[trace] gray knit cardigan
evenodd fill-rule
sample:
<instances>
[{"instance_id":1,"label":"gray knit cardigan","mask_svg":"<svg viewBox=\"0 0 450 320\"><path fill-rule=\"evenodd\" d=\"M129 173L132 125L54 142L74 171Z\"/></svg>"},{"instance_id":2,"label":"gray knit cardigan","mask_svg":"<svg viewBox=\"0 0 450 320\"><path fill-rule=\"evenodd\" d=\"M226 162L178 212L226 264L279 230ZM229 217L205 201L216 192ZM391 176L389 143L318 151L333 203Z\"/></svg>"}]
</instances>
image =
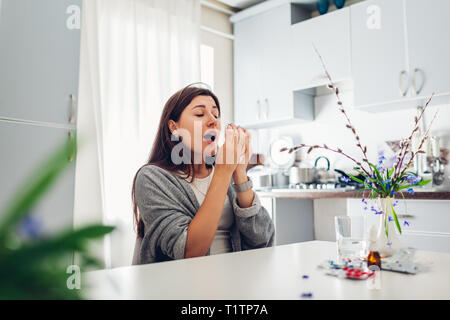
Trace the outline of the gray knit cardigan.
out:
<instances>
[{"instance_id":1,"label":"gray knit cardigan","mask_svg":"<svg viewBox=\"0 0 450 320\"><path fill-rule=\"evenodd\" d=\"M135 192L135 198L144 227L144 238L137 237L132 264L144 264L184 258L188 226L194 217L200 206L192 189L187 181L155 165L147 165L140 170L136 179ZM234 222L230 230L233 252L237 251L268 247L273 246L275 232L274 225L266 209L261 204L256 193L251 207L241 209L237 203L236 193L230 184L227 194L232 205L234 216ZM211 254L208 249L207 255Z\"/></svg>"}]
</instances>

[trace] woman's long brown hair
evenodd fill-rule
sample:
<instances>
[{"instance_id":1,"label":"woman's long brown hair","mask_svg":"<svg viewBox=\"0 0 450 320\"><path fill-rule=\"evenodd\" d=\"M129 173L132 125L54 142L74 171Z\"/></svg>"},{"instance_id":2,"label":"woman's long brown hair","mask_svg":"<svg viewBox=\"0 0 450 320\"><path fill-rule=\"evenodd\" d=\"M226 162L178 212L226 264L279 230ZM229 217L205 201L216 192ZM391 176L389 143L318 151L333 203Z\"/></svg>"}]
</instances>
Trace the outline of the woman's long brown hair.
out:
<instances>
[{"instance_id":1,"label":"woman's long brown hair","mask_svg":"<svg viewBox=\"0 0 450 320\"><path fill-rule=\"evenodd\" d=\"M220 117L220 105L217 97L211 90L190 85L172 95L166 103L162 112L158 128L148 161L138 170L133 180L132 193L132 201L134 216L134 221L137 234L141 239L144 235L144 224L140 218L135 196L135 188L136 180L140 170L147 165L155 165L171 172L181 171L185 176L193 178L195 174L194 164L191 162L187 164L183 163L179 164L173 164L171 157L172 148L179 142L171 140L172 133L169 128L169 120L178 121L182 113L195 97L200 96L209 96L213 98L219 111Z\"/></svg>"}]
</instances>

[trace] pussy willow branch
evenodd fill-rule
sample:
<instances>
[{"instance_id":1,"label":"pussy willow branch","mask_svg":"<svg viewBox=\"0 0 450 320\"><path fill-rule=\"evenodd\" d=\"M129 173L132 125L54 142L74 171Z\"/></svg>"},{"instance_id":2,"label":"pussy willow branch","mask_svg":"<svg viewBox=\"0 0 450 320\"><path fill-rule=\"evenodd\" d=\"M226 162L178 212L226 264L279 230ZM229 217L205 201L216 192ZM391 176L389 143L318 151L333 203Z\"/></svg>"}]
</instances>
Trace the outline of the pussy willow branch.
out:
<instances>
[{"instance_id":1,"label":"pussy willow branch","mask_svg":"<svg viewBox=\"0 0 450 320\"><path fill-rule=\"evenodd\" d=\"M328 150L343 155L357 164L366 174L370 176L370 175L365 169L360 162L359 162L352 157L343 152L342 150L338 148L337 150L330 148L326 145L322 146L317 145L311 146L312 145L301 144L300 146L296 146L290 149L287 148L283 148L279 151L282 152L289 150L289 153L291 153L300 149L300 148L304 148L308 147L309 148L308 153L314 149L315 149L319 148Z\"/></svg>"},{"instance_id":2,"label":"pussy willow branch","mask_svg":"<svg viewBox=\"0 0 450 320\"><path fill-rule=\"evenodd\" d=\"M418 130L419 126L419 122L432 99L434 95L434 93L433 92L431 96L428 100L421 112L419 116L415 118L415 125L413 130L411 134L407 140L403 142L402 147L398 156L397 162L395 170L394 175L395 176L401 172L401 167L403 163L405 157L407 153L409 147L412 141L412 138L415 132ZM402 175L398 175L397 177L401 176Z\"/></svg>"},{"instance_id":3,"label":"pussy willow branch","mask_svg":"<svg viewBox=\"0 0 450 320\"><path fill-rule=\"evenodd\" d=\"M428 128L423 138L422 139L417 151L413 153L413 154L409 162L408 163L401 172L399 176L400 177L406 170L409 167L413 160L415 156L419 153L423 153L423 151L421 149L426 139L428 139L429 132L433 123L437 116L438 112L437 110L431 122L430 123Z\"/></svg>"},{"instance_id":4,"label":"pussy willow branch","mask_svg":"<svg viewBox=\"0 0 450 320\"><path fill-rule=\"evenodd\" d=\"M339 89L335 86L333 81L325 65L324 61L322 57L317 49L313 43L313 45L314 49L320 60L325 74L329 81L329 88L333 90L336 96L340 110L344 115L347 121L347 128L349 128L353 133L357 142L357 148L358 146L361 150L364 156L364 157L363 161L368 163L368 158L366 153L367 149L366 147L363 148L360 142L360 139L347 114L346 113L339 95ZM370 171L372 175L373 173L373 169L370 165L369 168ZM362 164L360 168L363 168Z\"/></svg>"}]
</instances>

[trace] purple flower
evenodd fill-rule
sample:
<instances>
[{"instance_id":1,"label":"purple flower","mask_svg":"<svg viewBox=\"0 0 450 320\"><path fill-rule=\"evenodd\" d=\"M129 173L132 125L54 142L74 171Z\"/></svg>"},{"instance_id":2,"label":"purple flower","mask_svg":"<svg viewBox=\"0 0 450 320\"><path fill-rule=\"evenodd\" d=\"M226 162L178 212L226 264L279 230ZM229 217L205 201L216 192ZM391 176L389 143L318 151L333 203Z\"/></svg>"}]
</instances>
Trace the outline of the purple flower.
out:
<instances>
[{"instance_id":1,"label":"purple flower","mask_svg":"<svg viewBox=\"0 0 450 320\"><path fill-rule=\"evenodd\" d=\"M38 220L37 219L30 216L26 216L19 225L19 229L18 231L20 236L32 239L36 239L39 238L42 233L42 223Z\"/></svg>"},{"instance_id":2,"label":"purple flower","mask_svg":"<svg viewBox=\"0 0 450 320\"><path fill-rule=\"evenodd\" d=\"M302 277L303 279L307 279L310 277L307 275L303 275Z\"/></svg>"},{"instance_id":3,"label":"purple flower","mask_svg":"<svg viewBox=\"0 0 450 320\"><path fill-rule=\"evenodd\" d=\"M404 221L403 225L406 226L410 226L408 222L406 221Z\"/></svg>"},{"instance_id":4,"label":"purple flower","mask_svg":"<svg viewBox=\"0 0 450 320\"><path fill-rule=\"evenodd\" d=\"M366 207L365 205L364 210L367 210L367 206Z\"/></svg>"},{"instance_id":5,"label":"purple flower","mask_svg":"<svg viewBox=\"0 0 450 320\"><path fill-rule=\"evenodd\" d=\"M382 214L383 212L384 211L380 211L376 210L372 205L371 207L371 211L372 211L376 214Z\"/></svg>"},{"instance_id":6,"label":"purple flower","mask_svg":"<svg viewBox=\"0 0 450 320\"><path fill-rule=\"evenodd\" d=\"M351 179L347 177L343 177L341 178L342 180L343 181L347 183L351 181L353 179Z\"/></svg>"},{"instance_id":7,"label":"purple flower","mask_svg":"<svg viewBox=\"0 0 450 320\"><path fill-rule=\"evenodd\" d=\"M368 204L366 199L364 197L361 201L365 204L367 205Z\"/></svg>"},{"instance_id":8,"label":"purple flower","mask_svg":"<svg viewBox=\"0 0 450 320\"><path fill-rule=\"evenodd\" d=\"M393 221L392 217L389 216L388 219L389 222Z\"/></svg>"},{"instance_id":9,"label":"purple flower","mask_svg":"<svg viewBox=\"0 0 450 320\"><path fill-rule=\"evenodd\" d=\"M398 205L399 201L398 200L393 203L393 207L394 207Z\"/></svg>"},{"instance_id":10,"label":"purple flower","mask_svg":"<svg viewBox=\"0 0 450 320\"><path fill-rule=\"evenodd\" d=\"M391 242L387 242L387 244L390 248L392 244Z\"/></svg>"}]
</instances>

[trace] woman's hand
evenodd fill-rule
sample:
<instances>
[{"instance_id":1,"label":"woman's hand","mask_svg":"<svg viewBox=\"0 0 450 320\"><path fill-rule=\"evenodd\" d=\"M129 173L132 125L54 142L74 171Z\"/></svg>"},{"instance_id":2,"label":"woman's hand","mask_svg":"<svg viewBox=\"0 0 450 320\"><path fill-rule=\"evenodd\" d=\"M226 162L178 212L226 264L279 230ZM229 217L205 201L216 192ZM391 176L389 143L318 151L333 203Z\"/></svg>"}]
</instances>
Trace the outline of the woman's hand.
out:
<instances>
[{"instance_id":1,"label":"woman's hand","mask_svg":"<svg viewBox=\"0 0 450 320\"><path fill-rule=\"evenodd\" d=\"M245 179L244 183L246 180L247 182L246 176L247 178L247 167L252 154L251 145L251 134L244 128L231 124L231 127L239 132L239 134L243 135L244 139L245 151L243 156L240 160L239 164L237 165L235 170L233 173L233 177L235 181L237 180L241 180Z\"/></svg>"},{"instance_id":2,"label":"woman's hand","mask_svg":"<svg viewBox=\"0 0 450 320\"><path fill-rule=\"evenodd\" d=\"M246 141L245 132L241 129L242 130L237 129L234 125L231 124L227 126L225 133L225 142L221 148L218 151L215 164L215 168L216 172L223 172L231 176L236 170L238 166L243 165L239 161L245 160L246 146Z\"/></svg>"}]
</instances>

